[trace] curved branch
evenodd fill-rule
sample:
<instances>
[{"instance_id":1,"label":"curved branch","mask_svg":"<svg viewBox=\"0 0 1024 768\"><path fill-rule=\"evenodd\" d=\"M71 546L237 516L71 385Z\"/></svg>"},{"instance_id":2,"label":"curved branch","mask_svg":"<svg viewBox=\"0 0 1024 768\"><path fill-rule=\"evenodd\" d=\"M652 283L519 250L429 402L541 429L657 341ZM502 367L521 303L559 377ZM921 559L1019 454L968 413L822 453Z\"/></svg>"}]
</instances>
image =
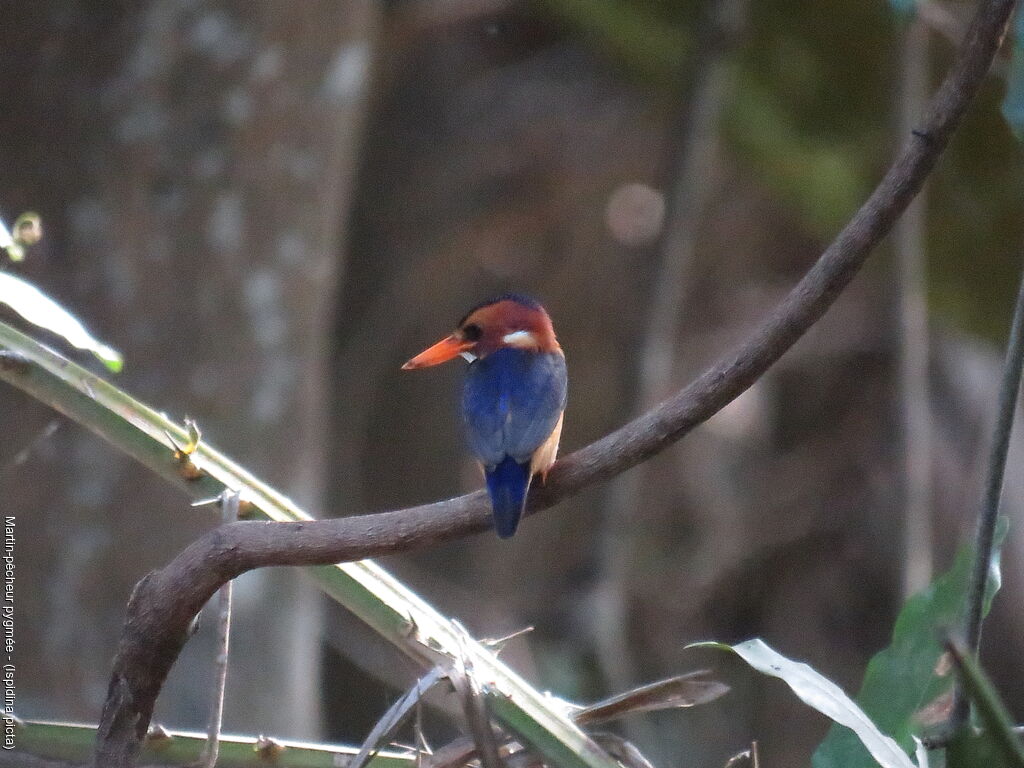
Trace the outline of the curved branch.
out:
<instances>
[{"instance_id":1,"label":"curved branch","mask_svg":"<svg viewBox=\"0 0 1024 768\"><path fill-rule=\"evenodd\" d=\"M924 123L912 136L877 188L795 288L749 339L677 394L621 428L557 463L543 486L533 492L528 512L537 512L641 462L675 442L738 396L780 358L828 309L923 184L983 80L1000 43L1015 0L989 0L980 7L968 31L959 58L934 97ZM183 645L192 619L220 586L248 570L268 566L329 564L413 550L483 530L489 526L487 502L482 491L446 501L398 511L312 522L239 522L223 526L194 542L164 568L143 578L132 595L99 732L96 757L97 765L129 766L138 747L124 734L144 735L157 694Z\"/></svg>"}]
</instances>

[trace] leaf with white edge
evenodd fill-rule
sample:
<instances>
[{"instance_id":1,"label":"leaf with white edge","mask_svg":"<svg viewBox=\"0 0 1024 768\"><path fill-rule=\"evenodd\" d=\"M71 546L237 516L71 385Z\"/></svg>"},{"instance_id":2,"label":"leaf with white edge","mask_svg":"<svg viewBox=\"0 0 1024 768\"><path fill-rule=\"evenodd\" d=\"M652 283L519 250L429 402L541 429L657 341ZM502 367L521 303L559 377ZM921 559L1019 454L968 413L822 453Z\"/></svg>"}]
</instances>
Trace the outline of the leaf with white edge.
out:
<instances>
[{"instance_id":1,"label":"leaf with white edge","mask_svg":"<svg viewBox=\"0 0 1024 768\"><path fill-rule=\"evenodd\" d=\"M913 749L913 736L945 716L940 714L947 706L954 679L940 639L951 629L961 624L973 560L973 547L968 544L961 548L949 570L935 579L928 587L908 599L896 620L889 645L874 656L868 664L860 691L856 698L857 704L907 751ZM863 768L870 765L870 758L856 738L846 729L833 727L812 757L812 768ZM1000 516L995 534L993 554L983 609L986 615L1000 586L1000 551L1008 529L1007 517Z\"/></svg>"},{"instance_id":2,"label":"leaf with white edge","mask_svg":"<svg viewBox=\"0 0 1024 768\"><path fill-rule=\"evenodd\" d=\"M687 647L711 647L730 650L738 655L756 670L784 681L802 701L841 725L845 726L853 731L882 768L916 768L915 764L893 739L881 733L872 721L838 686L804 663L794 661L776 652L760 639L754 639L732 646L719 643L698 643Z\"/></svg>"},{"instance_id":3,"label":"leaf with white edge","mask_svg":"<svg viewBox=\"0 0 1024 768\"><path fill-rule=\"evenodd\" d=\"M30 323L48 330L63 337L73 346L90 352L103 362L109 370L116 373L123 368L123 358L119 352L94 338L85 328L79 320L32 284L10 273L0 272L0 302L6 304Z\"/></svg>"}]
</instances>

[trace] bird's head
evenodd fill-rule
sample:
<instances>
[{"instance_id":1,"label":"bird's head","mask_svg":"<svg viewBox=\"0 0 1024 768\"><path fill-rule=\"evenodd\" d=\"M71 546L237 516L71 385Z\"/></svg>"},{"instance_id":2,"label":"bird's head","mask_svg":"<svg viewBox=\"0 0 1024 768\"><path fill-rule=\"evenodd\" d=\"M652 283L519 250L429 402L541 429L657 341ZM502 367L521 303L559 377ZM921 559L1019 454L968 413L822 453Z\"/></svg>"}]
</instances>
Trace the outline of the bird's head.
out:
<instances>
[{"instance_id":1,"label":"bird's head","mask_svg":"<svg viewBox=\"0 0 1024 768\"><path fill-rule=\"evenodd\" d=\"M460 355L471 361L488 355L502 348L511 347L537 352L551 352L560 350L548 314L538 302L530 298L514 294L505 294L474 307L458 323L454 332L405 363L401 368L408 370L440 364Z\"/></svg>"}]
</instances>

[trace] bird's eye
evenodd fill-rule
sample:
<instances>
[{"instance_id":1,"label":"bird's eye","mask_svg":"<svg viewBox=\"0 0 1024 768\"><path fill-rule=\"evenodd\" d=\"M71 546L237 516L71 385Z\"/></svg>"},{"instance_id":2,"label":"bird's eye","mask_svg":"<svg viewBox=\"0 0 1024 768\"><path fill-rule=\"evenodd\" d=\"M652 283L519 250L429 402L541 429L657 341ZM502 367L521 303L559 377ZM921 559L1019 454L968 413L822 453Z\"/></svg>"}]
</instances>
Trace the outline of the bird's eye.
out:
<instances>
[{"instance_id":1,"label":"bird's eye","mask_svg":"<svg viewBox=\"0 0 1024 768\"><path fill-rule=\"evenodd\" d=\"M462 336L468 341L478 341L482 335L482 330L477 324L470 324L462 327Z\"/></svg>"}]
</instances>

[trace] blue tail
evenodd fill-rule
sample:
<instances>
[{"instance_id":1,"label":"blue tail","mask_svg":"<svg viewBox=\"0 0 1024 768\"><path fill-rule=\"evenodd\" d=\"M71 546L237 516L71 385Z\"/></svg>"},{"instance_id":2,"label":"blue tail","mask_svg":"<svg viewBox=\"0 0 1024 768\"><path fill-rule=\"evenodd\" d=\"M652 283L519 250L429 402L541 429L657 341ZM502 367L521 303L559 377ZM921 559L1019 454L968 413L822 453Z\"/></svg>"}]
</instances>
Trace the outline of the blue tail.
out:
<instances>
[{"instance_id":1,"label":"blue tail","mask_svg":"<svg viewBox=\"0 0 1024 768\"><path fill-rule=\"evenodd\" d=\"M519 464L512 457L507 457L492 470L486 471L486 481L492 504L496 534L502 538L509 538L515 533L525 506L526 496L530 483L530 463Z\"/></svg>"}]
</instances>

